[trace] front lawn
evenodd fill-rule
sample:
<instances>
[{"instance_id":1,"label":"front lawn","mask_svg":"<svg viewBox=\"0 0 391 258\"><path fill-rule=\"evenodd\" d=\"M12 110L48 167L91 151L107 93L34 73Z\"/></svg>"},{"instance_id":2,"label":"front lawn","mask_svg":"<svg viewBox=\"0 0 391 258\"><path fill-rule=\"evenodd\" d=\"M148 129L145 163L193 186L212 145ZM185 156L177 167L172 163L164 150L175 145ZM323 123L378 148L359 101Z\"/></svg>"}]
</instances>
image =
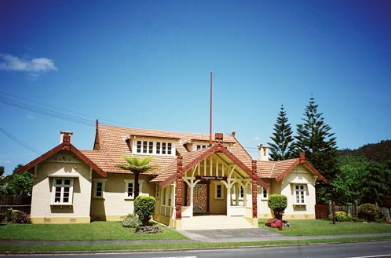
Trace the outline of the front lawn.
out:
<instances>
[{"instance_id":1,"label":"front lawn","mask_svg":"<svg viewBox=\"0 0 391 258\"><path fill-rule=\"evenodd\" d=\"M123 228L121 222L93 222L89 224L8 224L0 226L0 240L52 240L73 241L84 240L88 241L101 240L164 240L185 239L187 238L169 227L159 226L163 229L163 233L155 234L136 234L132 228Z\"/></svg>"},{"instance_id":2,"label":"front lawn","mask_svg":"<svg viewBox=\"0 0 391 258\"><path fill-rule=\"evenodd\" d=\"M284 227L283 231L265 226L267 220L261 219L259 221L259 227L278 232L286 236L303 236L326 235L338 235L355 234L378 233L391 233L391 224L371 223L353 222L355 223L345 222L338 222L334 225L332 221L324 220L290 220L291 227Z\"/></svg>"}]
</instances>

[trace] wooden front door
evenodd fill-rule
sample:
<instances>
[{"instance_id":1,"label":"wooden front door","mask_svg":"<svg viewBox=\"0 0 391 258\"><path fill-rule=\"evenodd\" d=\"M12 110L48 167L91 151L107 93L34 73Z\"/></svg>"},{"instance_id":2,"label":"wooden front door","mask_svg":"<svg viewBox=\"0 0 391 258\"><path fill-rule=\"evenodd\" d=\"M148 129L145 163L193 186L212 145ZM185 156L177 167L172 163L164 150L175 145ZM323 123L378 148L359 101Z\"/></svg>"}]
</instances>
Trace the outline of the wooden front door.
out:
<instances>
[{"instance_id":1,"label":"wooden front door","mask_svg":"<svg viewBox=\"0 0 391 258\"><path fill-rule=\"evenodd\" d=\"M208 212L208 184L198 184L194 186L193 201L193 213L195 214L204 213ZM187 188L187 200L189 204L190 202L190 188Z\"/></svg>"}]
</instances>

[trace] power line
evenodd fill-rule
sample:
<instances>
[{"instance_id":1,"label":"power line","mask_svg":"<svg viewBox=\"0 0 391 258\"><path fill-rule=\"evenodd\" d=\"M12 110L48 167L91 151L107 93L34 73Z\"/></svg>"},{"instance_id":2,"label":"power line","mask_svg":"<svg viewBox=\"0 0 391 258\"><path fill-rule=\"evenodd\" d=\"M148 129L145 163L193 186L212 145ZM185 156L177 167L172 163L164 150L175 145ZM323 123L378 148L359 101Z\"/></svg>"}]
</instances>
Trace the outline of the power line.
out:
<instances>
[{"instance_id":1,"label":"power line","mask_svg":"<svg viewBox=\"0 0 391 258\"><path fill-rule=\"evenodd\" d=\"M37 154L41 154L41 152L25 143L19 139L15 136L8 132L4 129L1 127L0 126L0 131L3 133L8 137L20 145L29 150Z\"/></svg>"}]
</instances>

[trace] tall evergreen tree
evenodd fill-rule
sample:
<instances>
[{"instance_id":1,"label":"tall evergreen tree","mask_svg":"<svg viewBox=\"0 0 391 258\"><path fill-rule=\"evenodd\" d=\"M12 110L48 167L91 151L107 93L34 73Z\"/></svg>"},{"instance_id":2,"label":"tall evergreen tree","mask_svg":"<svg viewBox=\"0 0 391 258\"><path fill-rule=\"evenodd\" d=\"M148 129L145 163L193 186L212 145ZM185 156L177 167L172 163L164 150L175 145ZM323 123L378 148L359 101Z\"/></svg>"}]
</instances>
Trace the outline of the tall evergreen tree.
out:
<instances>
[{"instance_id":1,"label":"tall evergreen tree","mask_svg":"<svg viewBox=\"0 0 391 258\"><path fill-rule=\"evenodd\" d=\"M288 122L288 118L286 116L286 112L283 105L281 105L281 108L275 124L274 125L274 129L273 136L269 138L273 141L272 143L268 142L270 152L270 156L272 160L276 161L289 159L294 157L294 153L293 152L295 147L294 144L294 139L292 135L292 131L291 126Z\"/></svg>"},{"instance_id":2,"label":"tall evergreen tree","mask_svg":"<svg viewBox=\"0 0 391 258\"><path fill-rule=\"evenodd\" d=\"M328 181L332 180L335 176L338 170L337 161L337 155L336 138L332 132L331 134L331 127L324 122L323 114L318 112L318 106L312 96L306 108L303 119L304 123L297 125L297 136L295 136L296 140L297 152L305 152L306 158ZM331 198L328 195L330 191L329 187L322 182L318 181L317 190L317 198L318 202L326 202Z\"/></svg>"}]
</instances>

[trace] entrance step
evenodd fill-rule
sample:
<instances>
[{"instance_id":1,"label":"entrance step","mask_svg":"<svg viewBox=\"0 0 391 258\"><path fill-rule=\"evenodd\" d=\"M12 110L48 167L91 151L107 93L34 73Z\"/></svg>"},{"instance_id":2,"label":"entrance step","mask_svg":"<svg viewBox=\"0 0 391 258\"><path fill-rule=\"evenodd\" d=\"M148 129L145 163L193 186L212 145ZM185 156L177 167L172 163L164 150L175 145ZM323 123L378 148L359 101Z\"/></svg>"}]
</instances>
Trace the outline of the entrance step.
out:
<instances>
[{"instance_id":1,"label":"entrance step","mask_svg":"<svg viewBox=\"0 0 391 258\"><path fill-rule=\"evenodd\" d=\"M180 229L187 230L198 230L219 229L234 229L249 228L253 228L250 222L243 217L228 217L224 215L207 215L203 216L196 216L189 218L182 218L182 228Z\"/></svg>"}]
</instances>

